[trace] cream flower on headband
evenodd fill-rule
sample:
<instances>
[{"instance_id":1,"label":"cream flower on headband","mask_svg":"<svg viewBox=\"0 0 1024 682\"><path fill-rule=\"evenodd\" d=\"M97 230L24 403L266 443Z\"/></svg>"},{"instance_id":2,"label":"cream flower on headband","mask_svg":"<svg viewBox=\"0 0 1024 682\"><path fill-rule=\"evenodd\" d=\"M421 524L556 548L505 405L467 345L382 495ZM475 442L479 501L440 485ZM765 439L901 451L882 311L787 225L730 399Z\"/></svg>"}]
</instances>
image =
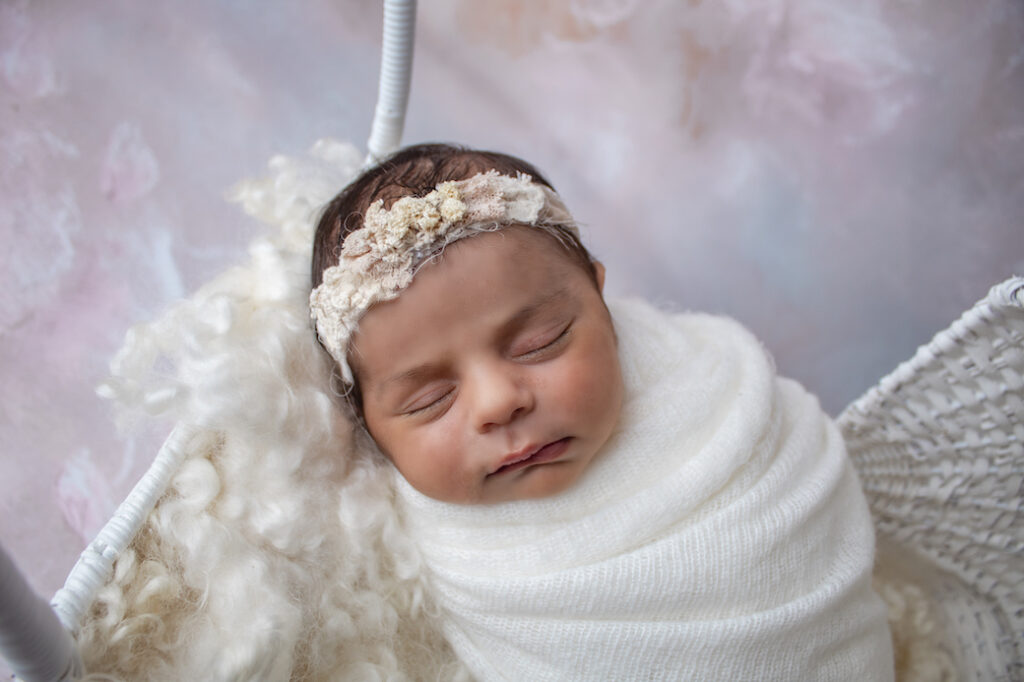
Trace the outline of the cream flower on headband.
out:
<instances>
[{"instance_id":1,"label":"cream flower on headband","mask_svg":"<svg viewBox=\"0 0 1024 682\"><path fill-rule=\"evenodd\" d=\"M348 346L362 316L375 303L393 299L411 283L417 266L425 259L451 243L471 235L512 224L565 227L575 232L575 226L565 206L552 190L533 181L529 175L506 176L492 170L461 181L443 182L424 197L403 197L385 210L382 199L374 202L367 211L363 226L346 236L338 263L324 270L322 283L310 293L310 310L320 340L341 367L343 380L352 384L353 376L346 357Z\"/></svg>"}]
</instances>

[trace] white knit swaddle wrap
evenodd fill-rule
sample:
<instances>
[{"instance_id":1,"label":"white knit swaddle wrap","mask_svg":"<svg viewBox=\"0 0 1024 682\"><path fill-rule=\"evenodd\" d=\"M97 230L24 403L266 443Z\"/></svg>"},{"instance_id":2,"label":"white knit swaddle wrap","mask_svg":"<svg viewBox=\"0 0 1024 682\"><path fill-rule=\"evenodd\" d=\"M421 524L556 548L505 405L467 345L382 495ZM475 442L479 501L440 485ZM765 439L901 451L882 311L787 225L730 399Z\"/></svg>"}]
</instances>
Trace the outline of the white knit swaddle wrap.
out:
<instances>
[{"instance_id":1,"label":"white knit swaddle wrap","mask_svg":"<svg viewBox=\"0 0 1024 682\"><path fill-rule=\"evenodd\" d=\"M793 382L779 379L757 340L734 321L702 315L667 315L637 301L612 304L626 384L626 401L618 430L576 486L556 497L488 506L460 506L430 500L398 480L399 501L410 533L421 548L446 615L446 633L459 656L480 680L892 680L892 654L883 603L870 589L874 535L866 504L839 435L814 398Z\"/></svg>"}]
</instances>

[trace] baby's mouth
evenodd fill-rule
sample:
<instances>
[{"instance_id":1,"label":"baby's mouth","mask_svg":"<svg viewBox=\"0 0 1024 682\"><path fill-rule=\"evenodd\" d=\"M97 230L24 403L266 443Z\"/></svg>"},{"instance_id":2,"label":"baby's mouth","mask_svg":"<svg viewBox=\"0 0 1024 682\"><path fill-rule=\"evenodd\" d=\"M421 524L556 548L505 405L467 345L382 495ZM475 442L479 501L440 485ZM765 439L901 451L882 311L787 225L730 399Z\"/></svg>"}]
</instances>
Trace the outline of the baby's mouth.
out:
<instances>
[{"instance_id":1,"label":"baby's mouth","mask_svg":"<svg viewBox=\"0 0 1024 682\"><path fill-rule=\"evenodd\" d=\"M492 476L517 470L529 466L546 463L557 459L563 455L568 447L571 437L566 437L538 447L529 447L505 457L498 469L487 475Z\"/></svg>"}]
</instances>

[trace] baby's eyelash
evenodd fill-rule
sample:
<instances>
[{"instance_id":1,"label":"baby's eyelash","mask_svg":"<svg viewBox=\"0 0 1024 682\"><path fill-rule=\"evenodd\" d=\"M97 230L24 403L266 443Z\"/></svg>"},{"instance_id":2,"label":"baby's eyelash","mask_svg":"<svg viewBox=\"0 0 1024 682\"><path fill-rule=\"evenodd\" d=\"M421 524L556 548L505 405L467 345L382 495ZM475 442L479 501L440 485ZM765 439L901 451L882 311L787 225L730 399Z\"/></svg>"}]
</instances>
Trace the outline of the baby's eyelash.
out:
<instances>
[{"instance_id":1,"label":"baby's eyelash","mask_svg":"<svg viewBox=\"0 0 1024 682\"><path fill-rule=\"evenodd\" d=\"M407 416L412 416L422 414L438 406L443 401L447 399L452 393L454 389L450 389L436 399L421 407L405 411L403 414Z\"/></svg>"},{"instance_id":2,"label":"baby's eyelash","mask_svg":"<svg viewBox=\"0 0 1024 682\"><path fill-rule=\"evenodd\" d=\"M524 353L518 356L521 359L528 359L536 354L541 353L555 346L565 339L569 334L572 327L571 321L557 336L550 341L538 347Z\"/></svg>"}]
</instances>

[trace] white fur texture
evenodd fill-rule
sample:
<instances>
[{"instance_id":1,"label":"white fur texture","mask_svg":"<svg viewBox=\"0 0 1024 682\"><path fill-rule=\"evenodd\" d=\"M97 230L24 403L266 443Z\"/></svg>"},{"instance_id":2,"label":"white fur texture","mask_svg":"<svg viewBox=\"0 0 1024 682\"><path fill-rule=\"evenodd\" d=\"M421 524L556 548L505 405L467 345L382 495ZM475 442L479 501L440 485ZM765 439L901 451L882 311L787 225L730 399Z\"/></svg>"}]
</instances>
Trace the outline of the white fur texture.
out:
<instances>
[{"instance_id":1,"label":"white fur texture","mask_svg":"<svg viewBox=\"0 0 1024 682\"><path fill-rule=\"evenodd\" d=\"M171 486L128 551L116 562L114 579L104 588L78 638L92 679L202 680L457 679L462 673L440 635L422 582L419 556L399 530L393 510L391 483L381 463L355 446L357 435L333 403L328 384L329 364L313 339L307 307L312 236L318 209L355 175L361 155L350 145L321 140L306 159L272 158L269 177L239 183L232 195L250 213L279 231L252 244L249 263L229 270L155 321L135 327L112 364L112 376L101 391L124 406L122 421L132 421L137 409L203 427Z\"/></svg>"}]
</instances>

